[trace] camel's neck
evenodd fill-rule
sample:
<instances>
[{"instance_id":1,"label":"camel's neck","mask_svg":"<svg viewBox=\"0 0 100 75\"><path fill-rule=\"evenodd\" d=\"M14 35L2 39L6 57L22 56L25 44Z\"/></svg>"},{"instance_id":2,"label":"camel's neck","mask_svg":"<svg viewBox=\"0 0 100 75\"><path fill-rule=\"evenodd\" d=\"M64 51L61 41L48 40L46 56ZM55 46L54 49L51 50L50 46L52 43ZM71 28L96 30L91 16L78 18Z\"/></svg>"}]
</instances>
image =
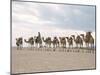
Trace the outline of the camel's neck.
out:
<instances>
[{"instance_id":1,"label":"camel's neck","mask_svg":"<svg viewBox=\"0 0 100 75\"><path fill-rule=\"evenodd\" d=\"M85 37L83 35L82 37L85 42Z\"/></svg>"},{"instance_id":2,"label":"camel's neck","mask_svg":"<svg viewBox=\"0 0 100 75\"><path fill-rule=\"evenodd\" d=\"M73 37L73 40L76 41L75 37Z\"/></svg>"},{"instance_id":3,"label":"camel's neck","mask_svg":"<svg viewBox=\"0 0 100 75\"><path fill-rule=\"evenodd\" d=\"M41 36L41 34L39 32L38 35L39 39Z\"/></svg>"},{"instance_id":4,"label":"camel's neck","mask_svg":"<svg viewBox=\"0 0 100 75\"><path fill-rule=\"evenodd\" d=\"M67 40L68 42L69 38L67 38Z\"/></svg>"},{"instance_id":5,"label":"camel's neck","mask_svg":"<svg viewBox=\"0 0 100 75\"><path fill-rule=\"evenodd\" d=\"M43 41L46 42L46 41L43 37Z\"/></svg>"}]
</instances>

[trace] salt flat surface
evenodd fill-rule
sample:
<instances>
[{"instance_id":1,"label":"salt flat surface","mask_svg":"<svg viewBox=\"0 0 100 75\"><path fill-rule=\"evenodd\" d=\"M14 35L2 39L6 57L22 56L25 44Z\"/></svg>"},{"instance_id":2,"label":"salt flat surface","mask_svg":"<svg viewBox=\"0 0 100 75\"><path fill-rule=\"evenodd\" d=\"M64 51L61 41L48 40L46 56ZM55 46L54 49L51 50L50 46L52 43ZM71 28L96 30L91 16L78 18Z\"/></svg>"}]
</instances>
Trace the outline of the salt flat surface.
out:
<instances>
[{"instance_id":1,"label":"salt flat surface","mask_svg":"<svg viewBox=\"0 0 100 75\"><path fill-rule=\"evenodd\" d=\"M11 61L12 68L12 72L13 74L18 73L23 73L38 72L56 71L65 70L83 69L95 69L95 51L91 50L83 49L69 49L65 48L67 49L59 48L55 49L51 48L33 48L35 49L28 48L24 48L21 50L17 50L17 48L13 47L12 50L12 63Z\"/></svg>"}]
</instances>

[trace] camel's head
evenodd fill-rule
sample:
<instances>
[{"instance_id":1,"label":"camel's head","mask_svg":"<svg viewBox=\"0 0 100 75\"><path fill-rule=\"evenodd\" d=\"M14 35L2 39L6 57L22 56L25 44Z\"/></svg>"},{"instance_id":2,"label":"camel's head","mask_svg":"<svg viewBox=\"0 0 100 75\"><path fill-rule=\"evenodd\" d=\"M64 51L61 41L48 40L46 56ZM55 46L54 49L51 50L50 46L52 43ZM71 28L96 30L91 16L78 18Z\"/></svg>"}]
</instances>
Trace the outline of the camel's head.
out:
<instances>
[{"instance_id":1,"label":"camel's head","mask_svg":"<svg viewBox=\"0 0 100 75\"><path fill-rule=\"evenodd\" d=\"M80 36L84 37L84 34L80 34Z\"/></svg>"},{"instance_id":2,"label":"camel's head","mask_svg":"<svg viewBox=\"0 0 100 75\"><path fill-rule=\"evenodd\" d=\"M52 37L47 37L50 38Z\"/></svg>"},{"instance_id":3,"label":"camel's head","mask_svg":"<svg viewBox=\"0 0 100 75\"><path fill-rule=\"evenodd\" d=\"M54 39L57 39L57 37L54 37Z\"/></svg>"},{"instance_id":4,"label":"camel's head","mask_svg":"<svg viewBox=\"0 0 100 75\"><path fill-rule=\"evenodd\" d=\"M40 34L40 32L37 33Z\"/></svg>"},{"instance_id":5,"label":"camel's head","mask_svg":"<svg viewBox=\"0 0 100 75\"><path fill-rule=\"evenodd\" d=\"M80 39L81 37L79 35L75 38Z\"/></svg>"},{"instance_id":6,"label":"camel's head","mask_svg":"<svg viewBox=\"0 0 100 75\"><path fill-rule=\"evenodd\" d=\"M91 35L91 33L93 32L90 31L86 32L86 35Z\"/></svg>"},{"instance_id":7,"label":"camel's head","mask_svg":"<svg viewBox=\"0 0 100 75\"><path fill-rule=\"evenodd\" d=\"M58 38L61 39L61 37Z\"/></svg>"},{"instance_id":8,"label":"camel's head","mask_svg":"<svg viewBox=\"0 0 100 75\"><path fill-rule=\"evenodd\" d=\"M85 32L88 33L93 33L91 31L87 31L89 32Z\"/></svg>"},{"instance_id":9,"label":"camel's head","mask_svg":"<svg viewBox=\"0 0 100 75\"><path fill-rule=\"evenodd\" d=\"M17 42L18 38L16 38L16 40Z\"/></svg>"},{"instance_id":10,"label":"camel's head","mask_svg":"<svg viewBox=\"0 0 100 75\"><path fill-rule=\"evenodd\" d=\"M67 37L62 37L62 40L65 40L66 38Z\"/></svg>"},{"instance_id":11,"label":"camel's head","mask_svg":"<svg viewBox=\"0 0 100 75\"><path fill-rule=\"evenodd\" d=\"M47 40L51 40L51 37L47 37Z\"/></svg>"},{"instance_id":12,"label":"camel's head","mask_svg":"<svg viewBox=\"0 0 100 75\"><path fill-rule=\"evenodd\" d=\"M72 36L71 38L70 36L70 40L73 40Z\"/></svg>"},{"instance_id":13,"label":"camel's head","mask_svg":"<svg viewBox=\"0 0 100 75\"><path fill-rule=\"evenodd\" d=\"M24 38L20 37L15 39L17 40L15 41L20 40L24 40L22 39Z\"/></svg>"},{"instance_id":14,"label":"camel's head","mask_svg":"<svg viewBox=\"0 0 100 75\"><path fill-rule=\"evenodd\" d=\"M44 37L41 38L44 39Z\"/></svg>"},{"instance_id":15,"label":"camel's head","mask_svg":"<svg viewBox=\"0 0 100 75\"><path fill-rule=\"evenodd\" d=\"M70 35L73 37L75 37L75 35Z\"/></svg>"},{"instance_id":16,"label":"camel's head","mask_svg":"<svg viewBox=\"0 0 100 75\"><path fill-rule=\"evenodd\" d=\"M28 38L33 40L35 38L32 37Z\"/></svg>"},{"instance_id":17,"label":"camel's head","mask_svg":"<svg viewBox=\"0 0 100 75\"><path fill-rule=\"evenodd\" d=\"M70 39L68 37L65 38Z\"/></svg>"}]
</instances>

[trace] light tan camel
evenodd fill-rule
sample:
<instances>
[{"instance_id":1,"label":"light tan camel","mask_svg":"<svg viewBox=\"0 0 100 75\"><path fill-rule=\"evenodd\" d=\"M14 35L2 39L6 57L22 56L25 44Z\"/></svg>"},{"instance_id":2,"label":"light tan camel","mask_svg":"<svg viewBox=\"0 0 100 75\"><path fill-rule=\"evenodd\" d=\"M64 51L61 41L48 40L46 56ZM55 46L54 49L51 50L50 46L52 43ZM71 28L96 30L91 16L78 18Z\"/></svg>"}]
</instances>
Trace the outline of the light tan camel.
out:
<instances>
[{"instance_id":1,"label":"light tan camel","mask_svg":"<svg viewBox=\"0 0 100 75\"><path fill-rule=\"evenodd\" d=\"M52 43L54 48L60 47L59 46L59 41L57 37L54 37Z\"/></svg>"},{"instance_id":2,"label":"light tan camel","mask_svg":"<svg viewBox=\"0 0 100 75\"><path fill-rule=\"evenodd\" d=\"M73 38L75 43L76 43L76 48L78 48L78 44L80 48L83 47L83 40L82 39L78 34L76 38L75 39L75 35L72 35Z\"/></svg>"},{"instance_id":3,"label":"light tan camel","mask_svg":"<svg viewBox=\"0 0 100 75\"><path fill-rule=\"evenodd\" d=\"M71 37L66 37L67 39L67 41L68 43L70 49L72 45L72 49L73 47L73 38Z\"/></svg>"},{"instance_id":4,"label":"light tan camel","mask_svg":"<svg viewBox=\"0 0 100 75\"><path fill-rule=\"evenodd\" d=\"M66 37L59 37L60 41L61 47L66 48Z\"/></svg>"},{"instance_id":5,"label":"light tan camel","mask_svg":"<svg viewBox=\"0 0 100 75\"><path fill-rule=\"evenodd\" d=\"M20 49L22 49L23 45L23 38L21 37L17 38L16 39L17 50Z\"/></svg>"},{"instance_id":6,"label":"light tan camel","mask_svg":"<svg viewBox=\"0 0 100 75\"><path fill-rule=\"evenodd\" d=\"M31 48L34 47L34 41L33 37L30 37L28 40L24 39L25 42L31 45Z\"/></svg>"}]
</instances>

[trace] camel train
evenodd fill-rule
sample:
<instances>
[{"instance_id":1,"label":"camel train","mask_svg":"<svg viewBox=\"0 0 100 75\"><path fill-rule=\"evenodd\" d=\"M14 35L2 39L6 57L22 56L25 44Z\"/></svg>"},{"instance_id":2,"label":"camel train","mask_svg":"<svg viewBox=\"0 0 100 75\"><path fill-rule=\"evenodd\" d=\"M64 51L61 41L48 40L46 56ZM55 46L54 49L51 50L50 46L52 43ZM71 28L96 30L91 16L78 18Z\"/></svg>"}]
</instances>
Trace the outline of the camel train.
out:
<instances>
[{"instance_id":1,"label":"camel train","mask_svg":"<svg viewBox=\"0 0 100 75\"><path fill-rule=\"evenodd\" d=\"M22 37L16 38L16 41L17 49L22 49L23 45L23 42L24 42L30 45L31 48L35 48L33 47L39 48L44 47L49 48L58 48L58 47L62 48L66 48L67 46L66 45L68 44L68 48L84 48L82 47L87 48L94 48L94 39L92 35L91 36L91 32L86 32L86 34L82 34L75 36L76 35L72 35L69 37L56 37L58 36L53 37L53 39L50 38L52 37L45 37L47 38L41 37L40 31L39 33L38 31L38 36L31 37L26 40L25 38L24 41L23 40L23 38ZM73 47L73 43L75 43L76 47ZM83 42L84 42L86 47L83 46ZM43 42L45 45L43 46Z\"/></svg>"}]
</instances>

